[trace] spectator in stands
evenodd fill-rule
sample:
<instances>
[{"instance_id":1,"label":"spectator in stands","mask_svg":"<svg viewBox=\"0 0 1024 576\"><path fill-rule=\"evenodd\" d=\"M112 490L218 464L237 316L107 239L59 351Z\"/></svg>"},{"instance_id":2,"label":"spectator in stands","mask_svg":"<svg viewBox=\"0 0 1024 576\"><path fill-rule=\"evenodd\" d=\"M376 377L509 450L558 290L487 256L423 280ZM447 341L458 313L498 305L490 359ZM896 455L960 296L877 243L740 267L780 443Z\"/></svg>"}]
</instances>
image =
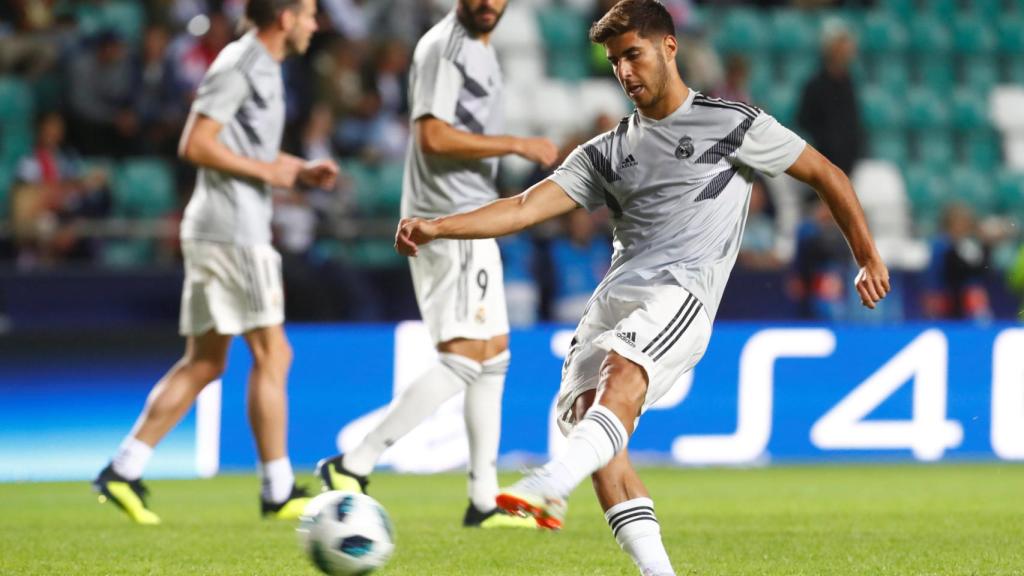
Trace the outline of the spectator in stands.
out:
<instances>
[{"instance_id":1,"label":"spectator in stands","mask_svg":"<svg viewBox=\"0 0 1024 576\"><path fill-rule=\"evenodd\" d=\"M775 241L776 231L772 208L767 190L762 179L758 177L754 181L748 211L747 222L738 257L738 264L749 269L770 270L779 270L783 264L782 260L775 254Z\"/></svg>"},{"instance_id":2,"label":"spectator in stands","mask_svg":"<svg viewBox=\"0 0 1024 576\"><path fill-rule=\"evenodd\" d=\"M550 251L554 280L554 299L553 316L556 321L569 323L576 322L582 315L591 296L607 271L611 258L611 250L610 243L606 237L597 234L594 217L588 211L576 209L565 216L565 235L551 240Z\"/></svg>"},{"instance_id":3,"label":"spectator in stands","mask_svg":"<svg viewBox=\"0 0 1024 576\"><path fill-rule=\"evenodd\" d=\"M821 68L804 86L797 114L798 124L817 148L837 166L849 174L863 153L865 137L856 95L856 87L850 71L857 52L856 39L841 20L835 19L824 22L822 34L822 55Z\"/></svg>"},{"instance_id":4,"label":"spectator in stands","mask_svg":"<svg viewBox=\"0 0 1024 576\"><path fill-rule=\"evenodd\" d=\"M984 245L978 237L976 221L972 210L964 204L951 204L945 208L942 218L942 231L931 243L931 258L926 273L926 283L923 306L926 316L933 318L987 320L992 318L989 294L984 282L988 261L988 255Z\"/></svg>"},{"instance_id":5,"label":"spectator in stands","mask_svg":"<svg viewBox=\"0 0 1024 576\"><path fill-rule=\"evenodd\" d=\"M74 151L64 147L65 125L63 117L55 112L46 112L37 119L36 146L32 153L19 160L12 195L11 218L14 230L17 265L26 268L67 260L88 261L93 257L96 247L93 242L81 236L76 228L82 219L109 216L111 202L106 171L98 169L85 169Z\"/></svg>"},{"instance_id":6,"label":"spectator in stands","mask_svg":"<svg viewBox=\"0 0 1024 576\"><path fill-rule=\"evenodd\" d=\"M136 80L134 108L139 117L143 148L146 153L173 156L176 151L177 138L182 129L186 113L185 99L178 89L173 76L173 69L167 57L170 35L167 29L161 26L150 26L144 32L139 60L135 68Z\"/></svg>"},{"instance_id":7,"label":"spectator in stands","mask_svg":"<svg viewBox=\"0 0 1024 576\"><path fill-rule=\"evenodd\" d=\"M732 54L726 60L724 80L712 93L713 96L729 100L747 103L753 103L749 88L749 61L741 54Z\"/></svg>"},{"instance_id":8,"label":"spectator in stands","mask_svg":"<svg viewBox=\"0 0 1024 576\"><path fill-rule=\"evenodd\" d=\"M796 276L793 288L799 303L800 315L805 318L833 321L844 320L846 316L845 282L850 264L849 251L840 230L831 217L826 205L814 197L808 203L812 214L800 227L797 236L797 247L794 265Z\"/></svg>"},{"instance_id":9,"label":"spectator in stands","mask_svg":"<svg viewBox=\"0 0 1024 576\"><path fill-rule=\"evenodd\" d=\"M69 101L71 117L71 138L77 148L85 155L120 156L136 152L138 148L139 118L133 109L135 82L135 75L127 47L117 32L108 30L99 33L91 42L87 43L71 58L67 94Z\"/></svg>"},{"instance_id":10,"label":"spectator in stands","mask_svg":"<svg viewBox=\"0 0 1024 576\"><path fill-rule=\"evenodd\" d=\"M221 50L232 40L233 33L230 21L223 13L215 11L208 14L209 27L198 39L185 32L175 39L170 49L171 57L174 67L175 78L180 90L191 97L198 88L207 70Z\"/></svg>"}]
</instances>

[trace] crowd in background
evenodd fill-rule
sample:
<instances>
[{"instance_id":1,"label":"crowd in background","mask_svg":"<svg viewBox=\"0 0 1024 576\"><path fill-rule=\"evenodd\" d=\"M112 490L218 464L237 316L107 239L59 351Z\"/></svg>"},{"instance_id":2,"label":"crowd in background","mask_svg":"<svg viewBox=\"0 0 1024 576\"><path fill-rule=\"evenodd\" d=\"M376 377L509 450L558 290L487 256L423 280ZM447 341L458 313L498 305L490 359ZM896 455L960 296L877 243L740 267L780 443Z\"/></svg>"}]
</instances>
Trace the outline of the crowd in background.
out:
<instances>
[{"instance_id":1,"label":"crowd in background","mask_svg":"<svg viewBox=\"0 0 1024 576\"><path fill-rule=\"evenodd\" d=\"M18 117L0 123L9 174L1 210L0 259L22 271L72 265L109 266L175 266L177 261L176 222L192 188L193 171L173 157L195 91L215 56L240 31L244 0L82 0L13 0L0 6L0 74L30 88L29 134L16 146ZM338 157L344 172L336 190L306 190L276 195L275 241L283 255L292 318L380 320L382 303L359 270L404 266L390 248L401 185L401 169L409 136L407 88L411 51L420 35L449 10L455 0L320 0L321 31L307 55L284 63L288 119L284 149L310 159ZM811 191L758 179L755 184L738 267L749 270L775 272L787 278L787 289L807 318L842 319L850 317L850 280L855 269L836 226ZM612 248L608 214L578 211L526 234L501 240L511 321L521 326L543 319L575 322L608 266ZM1004 219L977 220L970 206L956 203L938 208L941 226L918 238L929 246L923 268L922 307L928 317L990 319L987 289L995 268L1007 268L1011 284L1024 289L1024 256L1014 258L1015 228ZM849 174L869 153L857 92L857 36L840 24L827 23L822 27L820 65L805 81L789 123ZM716 96L771 107L752 95L750 83L758 62L745 54L717 51L700 16L707 7L689 0L665 0L681 36L680 67L688 84ZM552 0L538 3L583 14L586 22L596 19L614 0ZM613 127L619 118L598 114L587 129L561 137L563 156L592 135ZM513 194L547 175L541 169L503 172L501 189ZM600 51L592 51L578 75L608 79L610 70ZM714 2L715 9L737 5L835 7L840 3L822 2ZM846 2L843 6L866 7L871 2Z\"/></svg>"}]
</instances>

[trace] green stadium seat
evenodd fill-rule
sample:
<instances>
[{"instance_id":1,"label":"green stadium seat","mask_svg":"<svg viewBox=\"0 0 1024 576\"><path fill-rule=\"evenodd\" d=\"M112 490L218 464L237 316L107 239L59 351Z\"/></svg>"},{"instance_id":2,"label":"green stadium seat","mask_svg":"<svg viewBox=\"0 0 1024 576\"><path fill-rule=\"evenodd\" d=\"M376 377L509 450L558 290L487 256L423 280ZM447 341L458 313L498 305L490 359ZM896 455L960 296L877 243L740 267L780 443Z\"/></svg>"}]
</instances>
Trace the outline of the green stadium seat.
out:
<instances>
[{"instance_id":1,"label":"green stadium seat","mask_svg":"<svg viewBox=\"0 0 1024 576\"><path fill-rule=\"evenodd\" d=\"M916 134L916 142L917 158L920 164L938 172L946 171L955 158L956 142L954 135L948 132L940 130L927 130Z\"/></svg>"},{"instance_id":2,"label":"green stadium seat","mask_svg":"<svg viewBox=\"0 0 1024 576\"><path fill-rule=\"evenodd\" d=\"M1024 56L1016 56L1005 59L1002 80L1004 83L1019 84L1024 84Z\"/></svg>"},{"instance_id":3,"label":"green stadium seat","mask_svg":"<svg viewBox=\"0 0 1024 576\"><path fill-rule=\"evenodd\" d=\"M872 11L864 18L860 33L860 46L866 53L886 55L904 52L908 46L908 35L900 19L891 14L884 12Z\"/></svg>"},{"instance_id":4,"label":"green stadium seat","mask_svg":"<svg viewBox=\"0 0 1024 576\"><path fill-rule=\"evenodd\" d=\"M962 84L969 88L982 91L987 94L991 89L999 83L999 69L997 64L992 57L979 57L965 59L961 67Z\"/></svg>"},{"instance_id":5,"label":"green stadium seat","mask_svg":"<svg viewBox=\"0 0 1024 576\"><path fill-rule=\"evenodd\" d=\"M948 53L952 46L951 35L948 28L942 20L933 15L919 15L912 19L909 28L910 49L916 53L927 55L939 55Z\"/></svg>"},{"instance_id":6,"label":"green stadium seat","mask_svg":"<svg viewBox=\"0 0 1024 576\"><path fill-rule=\"evenodd\" d=\"M955 128L962 131L976 130L988 125L987 91L975 89L970 85L955 89L952 98L952 123Z\"/></svg>"},{"instance_id":7,"label":"green stadium seat","mask_svg":"<svg viewBox=\"0 0 1024 576\"><path fill-rule=\"evenodd\" d=\"M951 198L955 201L962 202L972 207L977 215L982 216L994 213L998 205L998 198L993 181L986 173L967 167L957 167L952 171L950 178Z\"/></svg>"},{"instance_id":8,"label":"green stadium seat","mask_svg":"<svg viewBox=\"0 0 1024 576\"><path fill-rule=\"evenodd\" d=\"M5 126L0 126L0 162L15 162L27 154L31 152L34 140L34 134L31 128L18 123Z\"/></svg>"},{"instance_id":9,"label":"green stadium seat","mask_svg":"<svg viewBox=\"0 0 1024 576\"><path fill-rule=\"evenodd\" d=\"M6 162L0 162L0 221L6 220L9 216L10 210L10 188L14 181L15 167L12 163Z\"/></svg>"},{"instance_id":10,"label":"green stadium seat","mask_svg":"<svg viewBox=\"0 0 1024 576\"><path fill-rule=\"evenodd\" d=\"M778 79L781 83L796 87L798 89L802 89L807 80L815 73L819 66L819 58L816 52L809 52L802 55L793 54L786 56L780 56L776 66L778 74Z\"/></svg>"},{"instance_id":11,"label":"green stadium seat","mask_svg":"<svg viewBox=\"0 0 1024 576\"><path fill-rule=\"evenodd\" d=\"M897 17L902 20L908 20L912 18L916 12L915 0L880 0L877 4L887 15L891 15Z\"/></svg>"},{"instance_id":12,"label":"green stadium seat","mask_svg":"<svg viewBox=\"0 0 1024 576\"><path fill-rule=\"evenodd\" d=\"M918 80L919 84L932 90L942 93L952 90L955 85L955 69L947 57L923 57L917 62Z\"/></svg>"},{"instance_id":13,"label":"green stadium seat","mask_svg":"<svg viewBox=\"0 0 1024 576\"><path fill-rule=\"evenodd\" d=\"M953 46L955 51L960 54L975 55L987 55L993 53L997 47L997 37L990 25L978 17L962 15L953 20Z\"/></svg>"},{"instance_id":14,"label":"green stadium seat","mask_svg":"<svg viewBox=\"0 0 1024 576\"><path fill-rule=\"evenodd\" d=\"M758 11L751 9L734 8L729 10L720 21L713 37L715 47L722 53L742 52L747 54L759 52L768 46L768 40L767 27L760 16Z\"/></svg>"},{"instance_id":15,"label":"green stadium seat","mask_svg":"<svg viewBox=\"0 0 1024 576\"><path fill-rule=\"evenodd\" d=\"M102 3L76 2L75 15L79 31L86 36L92 35L104 30L114 30L128 43L136 43L141 39L145 20L145 10L143 3L129 0L114 0Z\"/></svg>"},{"instance_id":16,"label":"green stadium seat","mask_svg":"<svg viewBox=\"0 0 1024 576\"><path fill-rule=\"evenodd\" d=\"M0 128L6 130L13 125L20 125L31 130L34 111L34 103L30 86L25 82L15 77L5 76L0 78Z\"/></svg>"},{"instance_id":17,"label":"green stadium seat","mask_svg":"<svg viewBox=\"0 0 1024 576\"><path fill-rule=\"evenodd\" d=\"M117 240L109 240L104 243L101 255L101 260L103 265L110 268L130 268L144 266L154 263L156 248L156 241L151 239L119 239Z\"/></svg>"},{"instance_id":18,"label":"green stadium seat","mask_svg":"<svg viewBox=\"0 0 1024 576\"><path fill-rule=\"evenodd\" d=\"M910 85L910 68L906 60L898 55L892 54L878 56L872 66L872 77L874 82L892 93L904 93Z\"/></svg>"},{"instance_id":19,"label":"green stadium seat","mask_svg":"<svg viewBox=\"0 0 1024 576\"><path fill-rule=\"evenodd\" d=\"M380 239L362 239L346 246L343 252L345 260L360 268L395 268L404 265L406 259L395 251L392 241Z\"/></svg>"},{"instance_id":20,"label":"green stadium seat","mask_svg":"<svg viewBox=\"0 0 1024 576\"><path fill-rule=\"evenodd\" d=\"M991 173L998 169L1002 162L999 136L993 130L976 130L966 135L962 141L963 157L966 163L976 169Z\"/></svg>"},{"instance_id":21,"label":"green stadium seat","mask_svg":"<svg viewBox=\"0 0 1024 576\"><path fill-rule=\"evenodd\" d=\"M130 218L159 218L165 216L174 210L176 206L174 174L171 166L166 160L155 158L139 158L126 160L113 173L113 183L114 213L118 216Z\"/></svg>"},{"instance_id":22,"label":"green stadium seat","mask_svg":"<svg viewBox=\"0 0 1024 576\"><path fill-rule=\"evenodd\" d=\"M779 52L797 55L817 52L818 40L817 25L813 16L806 11L793 9L779 9L772 12L770 18L770 33L772 48Z\"/></svg>"},{"instance_id":23,"label":"green stadium seat","mask_svg":"<svg viewBox=\"0 0 1024 576\"><path fill-rule=\"evenodd\" d=\"M793 126L800 95L797 88L793 86L780 84L773 87L766 98L763 102L766 111L773 116L781 123L788 126Z\"/></svg>"},{"instance_id":24,"label":"green stadium seat","mask_svg":"<svg viewBox=\"0 0 1024 576\"><path fill-rule=\"evenodd\" d=\"M959 11L958 0L924 0L922 7L932 15L940 19L945 22L950 22L958 16Z\"/></svg>"},{"instance_id":25,"label":"green stadium seat","mask_svg":"<svg viewBox=\"0 0 1024 576\"><path fill-rule=\"evenodd\" d=\"M990 22L994 22L1003 17L1004 11L1003 0L971 0L968 4L970 9L970 13L974 16Z\"/></svg>"},{"instance_id":26,"label":"green stadium seat","mask_svg":"<svg viewBox=\"0 0 1024 576\"><path fill-rule=\"evenodd\" d=\"M949 124L949 110L947 100L934 91L926 88L916 87L908 91L906 100L907 110L907 124L912 128L930 130L944 128Z\"/></svg>"},{"instance_id":27,"label":"green stadium seat","mask_svg":"<svg viewBox=\"0 0 1024 576\"><path fill-rule=\"evenodd\" d=\"M923 165L913 165L904 170L904 175L907 194L910 201L917 234L924 236L930 235L937 228L938 218L943 208L950 199L950 192L948 178Z\"/></svg>"},{"instance_id":28,"label":"green stadium seat","mask_svg":"<svg viewBox=\"0 0 1024 576\"><path fill-rule=\"evenodd\" d=\"M589 73L587 58L590 46L587 36L587 24L585 18L575 10L563 5L553 5L537 11L537 20L542 39L545 45L547 57L547 69L550 76L564 80L577 81L586 77Z\"/></svg>"},{"instance_id":29,"label":"green stadium seat","mask_svg":"<svg viewBox=\"0 0 1024 576\"><path fill-rule=\"evenodd\" d=\"M890 91L885 86L869 85L861 90L859 96L859 103L865 125L871 129L891 130L902 127L905 122L904 109L901 98L897 97L898 91Z\"/></svg>"},{"instance_id":30,"label":"green stadium seat","mask_svg":"<svg viewBox=\"0 0 1024 576\"><path fill-rule=\"evenodd\" d=\"M1013 55L1024 55L1024 15L1019 14L1001 16L997 24L997 32L999 49L1002 53Z\"/></svg>"},{"instance_id":31,"label":"green stadium seat","mask_svg":"<svg viewBox=\"0 0 1024 576\"><path fill-rule=\"evenodd\" d=\"M905 133L899 130L873 130L869 135L869 139L871 154L871 158L890 161L898 166L905 166L909 158L907 139Z\"/></svg>"},{"instance_id":32,"label":"green stadium seat","mask_svg":"<svg viewBox=\"0 0 1024 576\"><path fill-rule=\"evenodd\" d=\"M1024 171L1001 170L996 177L996 183L998 199L998 206L1000 211L1006 214L1020 217L1024 217Z\"/></svg>"}]
</instances>

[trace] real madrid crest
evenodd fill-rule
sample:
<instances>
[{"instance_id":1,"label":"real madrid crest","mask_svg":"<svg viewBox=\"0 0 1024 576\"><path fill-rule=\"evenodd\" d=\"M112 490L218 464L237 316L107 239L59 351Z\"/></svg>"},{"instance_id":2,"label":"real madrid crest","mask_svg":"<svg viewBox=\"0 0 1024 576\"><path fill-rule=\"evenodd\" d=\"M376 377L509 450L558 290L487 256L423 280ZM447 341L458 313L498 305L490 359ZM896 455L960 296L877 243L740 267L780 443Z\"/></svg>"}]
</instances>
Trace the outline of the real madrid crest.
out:
<instances>
[{"instance_id":1,"label":"real madrid crest","mask_svg":"<svg viewBox=\"0 0 1024 576\"><path fill-rule=\"evenodd\" d=\"M691 137L687 135L680 138L677 146L675 150L675 157L680 160L688 158L693 155L694 149L693 142Z\"/></svg>"}]
</instances>

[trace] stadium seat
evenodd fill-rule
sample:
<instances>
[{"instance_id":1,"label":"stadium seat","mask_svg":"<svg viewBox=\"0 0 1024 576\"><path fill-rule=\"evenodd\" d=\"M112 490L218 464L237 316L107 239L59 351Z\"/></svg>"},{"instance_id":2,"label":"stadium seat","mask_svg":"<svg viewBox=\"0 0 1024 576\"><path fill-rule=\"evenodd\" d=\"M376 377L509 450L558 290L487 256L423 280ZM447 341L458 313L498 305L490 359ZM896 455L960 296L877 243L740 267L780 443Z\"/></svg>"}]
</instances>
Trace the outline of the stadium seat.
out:
<instances>
[{"instance_id":1,"label":"stadium seat","mask_svg":"<svg viewBox=\"0 0 1024 576\"><path fill-rule=\"evenodd\" d=\"M592 78L581 82L578 86L579 110L585 118L593 118L600 114L605 114L617 119L629 113L632 107L619 84L611 78Z\"/></svg>"},{"instance_id":2,"label":"stadium seat","mask_svg":"<svg viewBox=\"0 0 1024 576\"><path fill-rule=\"evenodd\" d=\"M884 54L877 57L873 62L871 75L873 82L879 85L891 93L904 93L910 85L910 68L906 59L897 54Z\"/></svg>"},{"instance_id":3,"label":"stadium seat","mask_svg":"<svg viewBox=\"0 0 1024 576\"><path fill-rule=\"evenodd\" d=\"M998 134L990 129L984 130L974 131L966 135L962 141L963 160L975 169L990 172L995 171L1002 163L1002 157Z\"/></svg>"},{"instance_id":4,"label":"stadium seat","mask_svg":"<svg viewBox=\"0 0 1024 576\"><path fill-rule=\"evenodd\" d=\"M587 76L589 72L588 57L589 47L586 22L582 15L570 8L560 5L553 5L537 11L537 20L548 58L547 62L549 76L570 81L579 80Z\"/></svg>"},{"instance_id":5,"label":"stadium seat","mask_svg":"<svg viewBox=\"0 0 1024 576\"><path fill-rule=\"evenodd\" d=\"M860 91L859 101L863 119L868 128L873 129L891 130L902 127L905 123L904 108L902 104L902 98L898 97L901 92L889 90L885 87L876 85L868 85Z\"/></svg>"},{"instance_id":6,"label":"stadium seat","mask_svg":"<svg viewBox=\"0 0 1024 576\"><path fill-rule=\"evenodd\" d=\"M998 43L999 49L1003 54L1015 55L1019 56L1024 54L1024 14L1003 15L998 21L997 26Z\"/></svg>"},{"instance_id":7,"label":"stadium seat","mask_svg":"<svg viewBox=\"0 0 1024 576\"><path fill-rule=\"evenodd\" d=\"M0 78L0 135L13 127L19 127L25 130L31 131L34 106L31 89L27 83L15 77L4 76Z\"/></svg>"},{"instance_id":8,"label":"stadium seat","mask_svg":"<svg viewBox=\"0 0 1024 576\"><path fill-rule=\"evenodd\" d=\"M977 215L982 216L992 214L998 206L998 200L995 188L991 179L983 172L974 170L968 167L957 167L950 173L950 181L951 199L971 206Z\"/></svg>"},{"instance_id":9,"label":"stadium seat","mask_svg":"<svg viewBox=\"0 0 1024 576\"><path fill-rule=\"evenodd\" d=\"M907 194L910 201L917 234L921 236L931 235L937 227L938 216L945 205L950 199L948 178L926 167L919 165L914 165L907 168L904 173Z\"/></svg>"},{"instance_id":10,"label":"stadium seat","mask_svg":"<svg viewBox=\"0 0 1024 576\"><path fill-rule=\"evenodd\" d=\"M1020 171L1003 170L998 172L996 179L996 183L998 199L998 207L1001 212L1019 217L1024 217L1024 172Z\"/></svg>"},{"instance_id":11,"label":"stadium seat","mask_svg":"<svg viewBox=\"0 0 1024 576\"><path fill-rule=\"evenodd\" d=\"M928 57L926 56L919 59L917 63L917 70L918 84L940 93L952 90L955 85L955 69L948 57Z\"/></svg>"},{"instance_id":12,"label":"stadium seat","mask_svg":"<svg viewBox=\"0 0 1024 576\"><path fill-rule=\"evenodd\" d=\"M0 125L0 162L15 162L27 154L31 152L34 140L34 135L31 128L20 123L5 126Z\"/></svg>"},{"instance_id":13,"label":"stadium seat","mask_svg":"<svg viewBox=\"0 0 1024 576\"><path fill-rule=\"evenodd\" d=\"M718 24L718 28L713 35L715 47L722 53L732 53L736 52L755 53L765 49L768 45L768 28L762 20L758 11L751 9L731 8Z\"/></svg>"},{"instance_id":14,"label":"stadium seat","mask_svg":"<svg viewBox=\"0 0 1024 576\"><path fill-rule=\"evenodd\" d=\"M773 87L764 101L764 106L766 111L777 119L781 123L788 126L793 126L800 95L796 87L780 84Z\"/></svg>"},{"instance_id":15,"label":"stadium seat","mask_svg":"<svg viewBox=\"0 0 1024 576\"><path fill-rule=\"evenodd\" d=\"M800 55L817 52L817 27L813 17L807 11L795 9L779 9L772 12L769 20L770 24L769 28L772 47L776 51L788 54Z\"/></svg>"},{"instance_id":16,"label":"stadium seat","mask_svg":"<svg viewBox=\"0 0 1024 576\"><path fill-rule=\"evenodd\" d=\"M155 158L138 158L126 160L114 171L113 178L114 213L118 216L132 218L157 218L165 216L175 208L176 202L173 170L166 160Z\"/></svg>"},{"instance_id":17,"label":"stadium seat","mask_svg":"<svg viewBox=\"0 0 1024 576\"><path fill-rule=\"evenodd\" d=\"M988 125L987 90L974 89L972 84L955 89L952 98L952 124L957 129L963 131L977 130Z\"/></svg>"},{"instance_id":18,"label":"stadium seat","mask_svg":"<svg viewBox=\"0 0 1024 576\"><path fill-rule=\"evenodd\" d=\"M586 128L586 124L592 119L581 118L576 112L577 104L575 94L574 85L557 80L542 80L535 83L532 97L535 128L556 139L563 138L581 129Z\"/></svg>"},{"instance_id":19,"label":"stadium seat","mask_svg":"<svg viewBox=\"0 0 1024 576\"><path fill-rule=\"evenodd\" d=\"M89 36L104 30L115 30L128 44L135 44L141 39L145 20L145 9L142 3L129 0L114 0L101 3L77 2L75 12L78 28L84 36Z\"/></svg>"},{"instance_id":20,"label":"stadium seat","mask_svg":"<svg viewBox=\"0 0 1024 576\"><path fill-rule=\"evenodd\" d=\"M908 91L906 100L907 108L907 123L909 127L919 129L934 129L945 128L949 122L949 112L947 100L934 91L916 86Z\"/></svg>"},{"instance_id":21,"label":"stadium seat","mask_svg":"<svg viewBox=\"0 0 1024 576\"><path fill-rule=\"evenodd\" d=\"M7 162L0 162L0 221L6 220L10 212L10 189L14 179L15 166L11 163Z\"/></svg>"},{"instance_id":22,"label":"stadium seat","mask_svg":"<svg viewBox=\"0 0 1024 576\"><path fill-rule=\"evenodd\" d=\"M909 157L907 138L904 132L900 130L874 130L869 133L870 153L870 157L874 159L885 160L899 166L904 166L907 164Z\"/></svg>"},{"instance_id":23,"label":"stadium seat","mask_svg":"<svg viewBox=\"0 0 1024 576\"><path fill-rule=\"evenodd\" d=\"M955 51L960 54L973 55L987 55L993 53L997 47L997 37L988 23L974 16L960 15L953 20L953 46Z\"/></svg>"},{"instance_id":24,"label":"stadium seat","mask_svg":"<svg viewBox=\"0 0 1024 576\"><path fill-rule=\"evenodd\" d=\"M995 22L1002 18L1004 14L1003 0L971 0L968 4L970 9L970 13L976 17L989 22Z\"/></svg>"},{"instance_id":25,"label":"stadium seat","mask_svg":"<svg viewBox=\"0 0 1024 576\"><path fill-rule=\"evenodd\" d=\"M1024 56L1013 56L1005 59L1001 83L1010 84L1024 85Z\"/></svg>"},{"instance_id":26,"label":"stadium seat","mask_svg":"<svg viewBox=\"0 0 1024 576\"><path fill-rule=\"evenodd\" d=\"M959 0L925 0L922 7L932 15L945 22L952 22L959 14L959 8L958 4Z\"/></svg>"},{"instance_id":27,"label":"stadium seat","mask_svg":"<svg viewBox=\"0 0 1024 576\"><path fill-rule=\"evenodd\" d=\"M907 33L900 19L889 13L883 12L871 11L864 19L860 34L860 43L863 50L868 53L885 55L904 52L908 45Z\"/></svg>"},{"instance_id":28,"label":"stadium seat","mask_svg":"<svg viewBox=\"0 0 1024 576\"><path fill-rule=\"evenodd\" d=\"M923 165L937 172L946 171L955 158L956 140L952 133L940 130L926 130L916 134L916 141L917 159Z\"/></svg>"},{"instance_id":29,"label":"stadium seat","mask_svg":"<svg viewBox=\"0 0 1024 576\"><path fill-rule=\"evenodd\" d=\"M951 36L947 27L942 20L933 15L920 15L913 18L909 26L909 33L910 49L919 54L936 56L948 53L952 46Z\"/></svg>"},{"instance_id":30,"label":"stadium seat","mask_svg":"<svg viewBox=\"0 0 1024 576\"><path fill-rule=\"evenodd\" d=\"M902 20L910 20L914 15L916 11L915 0L880 0L877 4L880 9L888 16L894 16Z\"/></svg>"},{"instance_id":31,"label":"stadium seat","mask_svg":"<svg viewBox=\"0 0 1024 576\"><path fill-rule=\"evenodd\" d=\"M537 19L533 8L524 4L512 2L508 7L502 17L502 24L496 27L491 37L492 42L498 54L505 55L523 50L536 50L541 44L541 36Z\"/></svg>"},{"instance_id":32,"label":"stadium seat","mask_svg":"<svg viewBox=\"0 0 1024 576\"><path fill-rule=\"evenodd\" d=\"M999 81L999 72L997 64L992 57L977 56L966 59L962 62L961 69L962 84L972 89L979 90L986 93L992 89Z\"/></svg>"},{"instance_id":33,"label":"stadium seat","mask_svg":"<svg viewBox=\"0 0 1024 576\"><path fill-rule=\"evenodd\" d=\"M775 68L778 72L778 79L781 83L791 85L800 89L819 67L819 58L816 51L812 51L802 55L792 54L785 56L780 56Z\"/></svg>"}]
</instances>

